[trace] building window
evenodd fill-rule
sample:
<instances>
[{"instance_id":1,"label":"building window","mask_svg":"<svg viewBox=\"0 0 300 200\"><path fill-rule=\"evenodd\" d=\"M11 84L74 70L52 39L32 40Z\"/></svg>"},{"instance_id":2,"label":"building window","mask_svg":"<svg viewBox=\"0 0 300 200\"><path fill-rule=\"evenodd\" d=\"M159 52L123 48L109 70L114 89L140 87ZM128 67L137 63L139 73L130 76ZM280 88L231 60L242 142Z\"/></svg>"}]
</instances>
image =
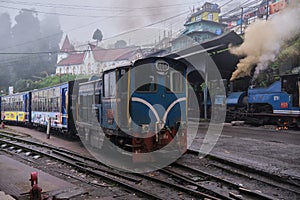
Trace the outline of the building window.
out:
<instances>
[{"instance_id":1,"label":"building window","mask_svg":"<svg viewBox=\"0 0 300 200\"><path fill-rule=\"evenodd\" d=\"M209 13L208 16L208 20L213 21L213 13Z\"/></svg>"}]
</instances>

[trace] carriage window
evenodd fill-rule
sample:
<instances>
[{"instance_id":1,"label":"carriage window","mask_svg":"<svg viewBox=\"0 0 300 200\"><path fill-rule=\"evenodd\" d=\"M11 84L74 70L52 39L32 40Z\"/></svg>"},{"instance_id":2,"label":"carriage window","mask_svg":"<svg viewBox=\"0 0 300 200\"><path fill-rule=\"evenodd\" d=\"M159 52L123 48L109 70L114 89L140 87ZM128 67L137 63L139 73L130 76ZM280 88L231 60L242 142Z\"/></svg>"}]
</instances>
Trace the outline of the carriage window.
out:
<instances>
[{"instance_id":1,"label":"carriage window","mask_svg":"<svg viewBox=\"0 0 300 200\"><path fill-rule=\"evenodd\" d=\"M166 83L167 89L167 91L170 92L176 93L180 93L184 92L184 79L183 74L177 71L170 71L170 76L169 74L167 81L166 79L167 85Z\"/></svg>"},{"instance_id":2,"label":"carriage window","mask_svg":"<svg viewBox=\"0 0 300 200\"><path fill-rule=\"evenodd\" d=\"M95 104L100 104L101 100L100 101L101 97L101 89L102 85L100 80L99 83L98 81L95 85Z\"/></svg>"},{"instance_id":3,"label":"carriage window","mask_svg":"<svg viewBox=\"0 0 300 200\"><path fill-rule=\"evenodd\" d=\"M156 72L153 71L151 67L143 69L143 73L142 74L139 70L138 73L135 73L135 86L139 88L136 89L137 92L155 92L157 89L157 76Z\"/></svg>"},{"instance_id":4,"label":"carriage window","mask_svg":"<svg viewBox=\"0 0 300 200\"><path fill-rule=\"evenodd\" d=\"M108 73L104 75L104 96L107 97L111 97L115 96L116 84L116 75L114 71L109 73Z\"/></svg>"}]
</instances>

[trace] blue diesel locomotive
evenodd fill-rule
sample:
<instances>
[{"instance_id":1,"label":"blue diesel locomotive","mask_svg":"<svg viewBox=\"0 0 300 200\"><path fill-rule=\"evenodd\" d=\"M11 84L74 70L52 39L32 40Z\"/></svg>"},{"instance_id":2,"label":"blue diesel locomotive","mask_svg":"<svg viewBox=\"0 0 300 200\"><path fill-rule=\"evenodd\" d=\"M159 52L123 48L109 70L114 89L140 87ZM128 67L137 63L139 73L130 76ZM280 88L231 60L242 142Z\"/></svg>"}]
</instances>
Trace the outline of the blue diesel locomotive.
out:
<instances>
[{"instance_id":1,"label":"blue diesel locomotive","mask_svg":"<svg viewBox=\"0 0 300 200\"><path fill-rule=\"evenodd\" d=\"M79 84L77 107L76 125L81 138L94 147L101 148L104 140L108 140L114 144L129 152L144 153L155 151L164 147L170 143L173 139L176 140L177 146L183 153L186 149L187 107L187 66L180 62L172 59L164 58L147 58L136 61L134 64L122 66L115 66L104 69L103 76L99 79Z\"/></svg>"}]
</instances>

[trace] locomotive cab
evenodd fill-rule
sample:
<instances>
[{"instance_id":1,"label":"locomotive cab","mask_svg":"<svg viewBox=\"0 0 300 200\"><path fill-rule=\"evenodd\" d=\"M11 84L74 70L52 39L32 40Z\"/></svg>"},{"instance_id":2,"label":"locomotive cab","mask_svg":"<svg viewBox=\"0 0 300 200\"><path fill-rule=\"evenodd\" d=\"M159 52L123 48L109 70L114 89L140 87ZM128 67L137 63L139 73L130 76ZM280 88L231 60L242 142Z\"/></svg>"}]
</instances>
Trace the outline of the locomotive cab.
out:
<instances>
[{"instance_id":1,"label":"locomotive cab","mask_svg":"<svg viewBox=\"0 0 300 200\"><path fill-rule=\"evenodd\" d=\"M295 107L300 107L300 100L299 96L300 90L300 74L293 74L291 75L284 75L281 77L282 87L282 92L285 92L291 95L292 95L292 106Z\"/></svg>"},{"instance_id":2,"label":"locomotive cab","mask_svg":"<svg viewBox=\"0 0 300 200\"><path fill-rule=\"evenodd\" d=\"M169 59L163 58L149 58L137 62L132 70L131 75L130 91L131 95L130 107L131 127L134 135L135 134L139 136L133 138L133 152L149 152L158 150L165 147L175 139L178 145L174 148L180 147L181 151L186 151L186 130L185 130L187 122L187 103L186 98L187 94L186 77L186 67L183 63Z\"/></svg>"}]
</instances>

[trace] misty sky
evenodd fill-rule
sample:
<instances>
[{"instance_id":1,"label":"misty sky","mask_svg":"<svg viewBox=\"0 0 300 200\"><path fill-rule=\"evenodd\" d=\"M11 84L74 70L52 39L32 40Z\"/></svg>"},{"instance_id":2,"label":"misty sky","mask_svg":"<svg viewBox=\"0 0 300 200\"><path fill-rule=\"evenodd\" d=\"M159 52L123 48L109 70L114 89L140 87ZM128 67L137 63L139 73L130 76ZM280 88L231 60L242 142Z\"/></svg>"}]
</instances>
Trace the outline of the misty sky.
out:
<instances>
[{"instance_id":1,"label":"misty sky","mask_svg":"<svg viewBox=\"0 0 300 200\"><path fill-rule=\"evenodd\" d=\"M6 12L10 14L13 25L14 23L14 18L18 13L21 8L34 8L38 13L38 17L42 19L45 14L55 14L59 16L62 29L64 33L69 35L70 40L74 42L83 43L91 40L94 31L98 28L103 32L105 42L112 42L121 39L125 39L130 44L147 44L154 42L155 38L158 39L159 35L163 36L164 30L168 31L172 30L174 36L180 29L184 29L183 25L192 8L201 5L205 2L209 2L218 3L220 7L224 4L226 5L220 9L224 12L229 9L237 7L240 1L234 0L217 0L213 1L185 0L100 0L67 0L63 1L59 0L25 0L0 0L0 13ZM130 33L116 37L114 36L130 31Z\"/></svg>"}]
</instances>

